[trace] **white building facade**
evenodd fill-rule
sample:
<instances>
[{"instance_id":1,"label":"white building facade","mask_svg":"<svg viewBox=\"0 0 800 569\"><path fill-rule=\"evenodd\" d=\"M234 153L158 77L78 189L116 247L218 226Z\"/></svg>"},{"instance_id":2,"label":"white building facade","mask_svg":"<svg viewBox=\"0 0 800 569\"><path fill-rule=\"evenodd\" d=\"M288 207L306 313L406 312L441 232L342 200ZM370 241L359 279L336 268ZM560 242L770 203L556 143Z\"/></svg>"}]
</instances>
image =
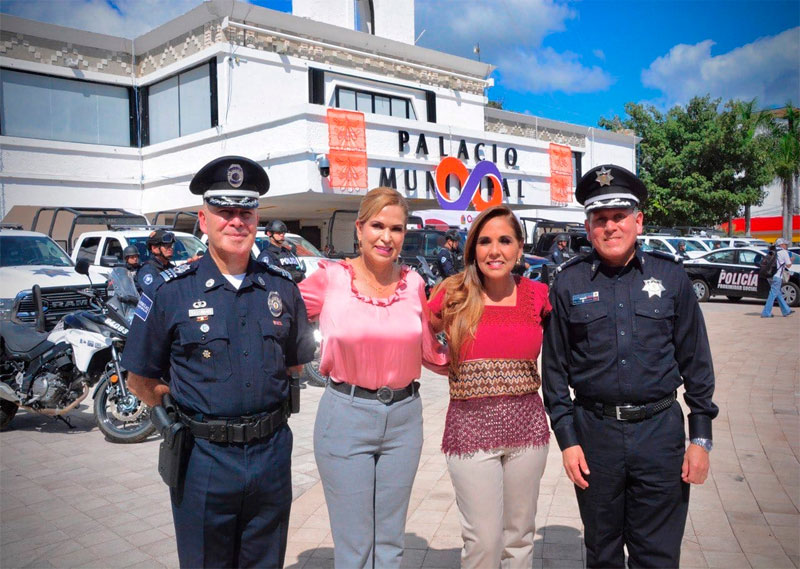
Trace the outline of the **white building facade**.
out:
<instances>
[{"instance_id":1,"label":"white building facade","mask_svg":"<svg viewBox=\"0 0 800 569\"><path fill-rule=\"evenodd\" d=\"M360 196L378 185L392 185L407 196L413 210L440 209L435 171L444 158L453 157L465 166L446 179L452 201L479 161L493 162L503 182L493 191L488 177L483 179L481 194L487 202L494 191L502 191L502 201L519 210L535 210L544 217L581 219L582 211L574 201L574 184L579 175L597 164L612 163L634 170L636 137L486 107L491 65L414 46L413 0L294 0L292 15L230 0L212 0L132 41L3 15L0 27L0 218L28 226L37 207L52 206L119 208L148 215L165 210L197 210L201 201L187 190L193 174L213 157L241 154L262 164L272 180L270 192L261 199L260 215L263 220L280 218L318 244L325 245L325 226L334 209L357 209Z\"/></svg>"}]
</instances>

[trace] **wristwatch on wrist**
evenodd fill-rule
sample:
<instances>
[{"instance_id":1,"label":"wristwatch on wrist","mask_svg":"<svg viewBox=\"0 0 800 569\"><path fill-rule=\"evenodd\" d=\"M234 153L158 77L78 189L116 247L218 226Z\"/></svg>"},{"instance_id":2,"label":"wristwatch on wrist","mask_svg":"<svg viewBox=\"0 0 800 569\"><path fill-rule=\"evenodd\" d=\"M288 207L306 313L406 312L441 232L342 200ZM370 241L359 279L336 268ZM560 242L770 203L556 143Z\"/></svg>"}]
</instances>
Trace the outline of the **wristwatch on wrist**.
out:
<instances>
[{"instance_id":1,"label":"wristwatch on wrist","mask_svg":"<svg viewBox=\"0 0 800 569\"><path fill-rule=\"evenodd\" d=\"M691 438L690 442L703 448L707 452L711 452L713 446L713 442L711 439L703 438Z\"/></svg>"}]
</instances>

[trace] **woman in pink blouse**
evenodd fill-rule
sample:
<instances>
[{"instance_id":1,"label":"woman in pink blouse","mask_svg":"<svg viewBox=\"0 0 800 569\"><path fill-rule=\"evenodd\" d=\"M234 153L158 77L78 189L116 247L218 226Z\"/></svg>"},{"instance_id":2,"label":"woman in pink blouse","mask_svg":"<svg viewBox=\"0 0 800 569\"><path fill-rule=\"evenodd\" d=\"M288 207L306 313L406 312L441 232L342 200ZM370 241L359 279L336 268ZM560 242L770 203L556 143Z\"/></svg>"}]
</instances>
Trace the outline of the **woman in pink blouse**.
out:
<instances>
[{"instance_id":1,"label":"woman in pink blouse","mask_svg":"<svg viewBox=\"0 0 800 569\"><path fill-rule=\"evenodd\" d=\"M318 409L314 433L314 452L324 489L334 541L335 566L344 569L371 567L388 568L400 566L404 544L404 530L410 494L422 447L422 410L418 380L422 365L441 371L447 360L446 351L437 342L429 326L423 280L413 270L395 263L403 244L408 211L406 200L392 188L375 188L362 199L356 226L361 255L351 260L321 263L319 270L299 284L310 318L318 318L323 340L320 372L331 377Z\"/></svg>"},{"instance_id":2,"label":"woman in pink blouse","mask_svg":"<svg viewBox=\"0 0 800 569\"><path fill-rule=\"evenodd\" d=\"M451 361L449 378L450 398L442 444L455 492L461 520L463 537L462 568L499 568L528 569L532 566L537 501L548 449L549 431L542 401L538 393L541 384L537 363L542 341L542 321L550 311L547 286L512 274L522 255L522 230L517 219L505 205L484 210L474 221L467 237L464 256L465 271L446 279L434 293L429 305L434 325L447 331Z\"/></svg>"}]
</instances>

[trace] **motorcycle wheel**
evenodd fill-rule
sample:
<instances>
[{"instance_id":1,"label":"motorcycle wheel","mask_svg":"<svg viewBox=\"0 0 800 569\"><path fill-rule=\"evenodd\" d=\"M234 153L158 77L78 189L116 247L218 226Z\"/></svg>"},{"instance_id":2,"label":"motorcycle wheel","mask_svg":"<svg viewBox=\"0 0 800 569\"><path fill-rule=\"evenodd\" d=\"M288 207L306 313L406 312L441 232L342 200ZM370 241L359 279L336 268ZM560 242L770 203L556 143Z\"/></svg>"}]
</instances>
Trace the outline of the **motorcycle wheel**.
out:
<instances>
[{"instance_id":1,"label":"motorcycle wheel","mask_svg":"<svg viewBox=\"0 0 800 569\"><path fill-rule=\"evenodd\" d=\"M101 379L94 402L94 413L98 427L108 441L120 444L129 444L141 442L147 438L156 430L149 417L149 408L144 403L129 392L128 397L123 401L118 401L116 389L109 389L108 372Z\"/></svg>"},{"instance_id":2,"label":"motorcycle wheel","mask_svg":"<svg viewBox=\"0 0 800 569\"><path fill-rule=\"evenodd\" d=\"M18 411L19 406L9 400L0 400L0 431L5 430L8 426Z\"/></svg>"}]
</instances>

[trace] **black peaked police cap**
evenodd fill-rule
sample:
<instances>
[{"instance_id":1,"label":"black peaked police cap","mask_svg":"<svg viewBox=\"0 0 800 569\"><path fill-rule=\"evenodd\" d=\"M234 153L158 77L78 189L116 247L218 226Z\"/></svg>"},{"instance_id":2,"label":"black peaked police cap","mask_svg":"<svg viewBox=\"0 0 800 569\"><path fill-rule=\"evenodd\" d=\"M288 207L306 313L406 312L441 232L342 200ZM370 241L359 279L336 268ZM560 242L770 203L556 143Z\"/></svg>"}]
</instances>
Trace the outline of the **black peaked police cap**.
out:
<instances>
[{"instance_id":1,"label":"black peaked police cap","mask_svg":"<svg viewBox=\"0 0 800 569\"><path fill-rule=\"evenodd\" d=\"M207 204L219 207L231 207L251 209L258 207L259 197L268 191L270 184L268 176L264 169L255 161L241 156L225 156L211 161L198 171L191 181L189 188L194 195L202 195Z\"/></svg>"},{"instance_id":2,"label":"black peaked police cap","mask_svg":"<svg viewBox=\"0 0 800 569\"><path fill-rule=\"evenodd\" d=\"M576 187L575 195L578 202L584 206L586 212L603 208L627 208L638 207L647 197L647 189L638 177L624 168L615 165L605 164L593 168L583 175Z\"/></svg>"}]
</instances>

